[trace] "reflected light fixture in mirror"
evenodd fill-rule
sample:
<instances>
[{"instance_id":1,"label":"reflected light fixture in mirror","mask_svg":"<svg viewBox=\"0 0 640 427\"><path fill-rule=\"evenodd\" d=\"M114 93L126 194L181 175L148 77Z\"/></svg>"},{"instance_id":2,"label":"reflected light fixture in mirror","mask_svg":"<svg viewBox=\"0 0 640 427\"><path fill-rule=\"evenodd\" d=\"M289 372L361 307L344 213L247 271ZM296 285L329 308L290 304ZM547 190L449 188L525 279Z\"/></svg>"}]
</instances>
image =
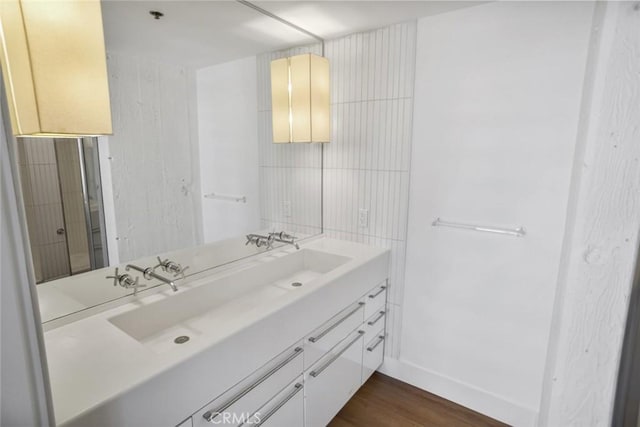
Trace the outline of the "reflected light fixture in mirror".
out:
<instances>
[{"instance_id":1,"label":"reflected light fixture in mirror","mask_svg":"<svg viewBox=\"0 0 640 427\"><path fill-rule=\"evenodd\" d=\"M273 143L310 142L330 142L330 92L329 63L327 58L311 54L304 54L285 58L278 59L271 62L272 119L273 123Z\"/></svg>"},{"instance_id":2,"label":"reflected light fixture in mirror","mask_svg":"<svg viewBox=\"0 0 640 427\"><path fill-rule=\"evenodd\" d=\"M4 83L6 88L13 132L16 136L46 136L70 137L104 135L112 132L105 48L100 0L68 0L62 1L40 0L1 0L0 5L0 52Z\"/></svg>"}]
</instances>

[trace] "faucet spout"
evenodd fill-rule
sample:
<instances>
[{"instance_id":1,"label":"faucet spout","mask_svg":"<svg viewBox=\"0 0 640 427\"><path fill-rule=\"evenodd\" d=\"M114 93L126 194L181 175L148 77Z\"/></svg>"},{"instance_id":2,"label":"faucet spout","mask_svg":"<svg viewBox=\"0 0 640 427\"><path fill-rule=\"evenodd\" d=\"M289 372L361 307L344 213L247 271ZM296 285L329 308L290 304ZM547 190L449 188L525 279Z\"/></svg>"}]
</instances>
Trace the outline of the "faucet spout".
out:
<instances>
[{"instance_id":1,"label":"faucet spout","mask_svg":"<svg viewBox=\"0 0 640 427\"><path fill-rule=\"evenodd\" d=\"M125 269L128 271L131 269L133 269L142 273L144 278L148 280L155 279L159 280L169 285L174 292L178 291L177 287L173 281L162 276L154 272L151 267L146 268L142 268L132 264L128 264Z\"/></svg>"},{"instance_id":2,"label":"faucet spout","mask_svg":"<svg viewBox=\"0 0 640 427\"><path fill-rule=\"evenodd\" d=\"M269 233L269 237L274 241L292 245L297 249L295 250L299 250L300 248L297 242L295 242L296 237L288 234L283 231L279 232L275 232Z\"/></svg>"},{"instance_id":3,"label":"faucet spout","mask_svg":"<svg viewBox=\"0 0 640 427\"><path fill-rule=\"evenodd\" d=\"M152 271L147 274L152 278L154 278L163 282L169 285L174 292L177 292L178 290L177 286L175 284L172 280L166 278L156 273Z\"/></svg>"}]
</instances>

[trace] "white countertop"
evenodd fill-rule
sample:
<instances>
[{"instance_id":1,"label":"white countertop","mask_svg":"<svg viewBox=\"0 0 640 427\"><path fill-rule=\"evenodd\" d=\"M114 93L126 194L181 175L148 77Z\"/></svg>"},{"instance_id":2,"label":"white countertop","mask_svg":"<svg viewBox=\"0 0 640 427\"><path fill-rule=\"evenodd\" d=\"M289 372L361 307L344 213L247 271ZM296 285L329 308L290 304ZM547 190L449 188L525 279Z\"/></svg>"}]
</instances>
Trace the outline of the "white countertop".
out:
<instances>
[{"instance_id":1,"label":"white countertop","mask_svg":"<svg viewBox=\"0 0 640 427\"><path fill-rule=\"evenodd\" d=\"M174 294L169 287L158 293L147 296L142 295L139 299L45 332L45 341L55 416L58 425L65 424L152 379L226 340L299 300L309 296L327 284L380 256L386 256L388 261L388 251L384 249L331 239L322 238L300 246L351 258L346 263L318 277L302 288L270 297L263 294L249 295L238 301L232 301L216 311L215 328L191 341L164 352L154 351L115 326L109 319L121 314L149 304L169 298ZM177 282L181 293L265 263L294 251L294 247L271 251L248 260L240 261L231 268L209 270L207 276ZM177 399L179 407L182 401Z\"/></svg>"}]
</instances>

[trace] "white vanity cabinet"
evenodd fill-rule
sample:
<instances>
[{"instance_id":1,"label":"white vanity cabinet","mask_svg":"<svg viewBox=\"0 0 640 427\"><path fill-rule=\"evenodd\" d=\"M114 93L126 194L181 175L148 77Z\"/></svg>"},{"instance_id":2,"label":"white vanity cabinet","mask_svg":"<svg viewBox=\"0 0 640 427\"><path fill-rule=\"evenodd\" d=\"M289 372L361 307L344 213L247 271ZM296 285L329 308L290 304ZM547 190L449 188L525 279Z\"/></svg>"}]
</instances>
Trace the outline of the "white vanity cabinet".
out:
<instances>
[{"instance_id":1,"label":"white vanity cabinet","mask_svg":"<svg viewBox=\"0 0 640 427\"><path fill-rule=\"evenodd\" d=\"M386 281L377 286L368 293L365 298L366 304L365 316L366 316L363 328L365 332L362 365L362 383L366 382L369 377L374 373L383 362L384 350L384 342L386 338L386 323L387 311L386 302L387 290Z\"/></svg>"},{"instance_id":2,"label":"white vanity cabinet","mask_svg":"<svg viewBox=\"0 0 640 427\"><path fill-rule=\"evenodd\" d=\"M364 297L349 306L333 317L315 330L304 339L304 362L305 370L308 369L349 334L356 329L361 327L364 317L365 306Z\"/></svg>"},{"instance_id":3,"label":"white vanity cabinet","mask_svg":"<svg viewBox=\"0 0 640 427\"><path fill-rule=\"evenodd\" d=\"M110 427L119 425L181 427L225 426L306 427L325 426L383 362L386 315L387 279L389 272L389 250L322 237L300 248L267 253L229 270L214 272L181 286L179 293L159 292L49 330L45 334L56 417L60 427ZM84 347L69 349L70 337ZM178 342L175 335L187 335L190 340Z\"/></svg>"},{"instance_id":4,"label":"white vanity cabinet","mask_svg":"<svg viewBox=\"0 0 640 427\"><path fill-rule=\"evenodd\" d=\"M302 354L303 350L302 343L298 342L275 358L209 403L193 416L193 427L200 427L218 424L229 426L236 426L247 423L247 420L256 412L258 416L253 418L260 419L260 410L273 401L277 401L280 393L292 383L296 384L296 380L302 384L303 362ZM254 425L260 422L256 421Z\"/></svg>"},{"instance_id":5,"label":"white vanity cabinet","mask_svg":"<svg viewBox=\"0 0 640 427\"><path fill-rule=\"evenodd\" d=\"M386 315L386 279L325 322L281 354L206 405L192 417L194 427L200 427L218 424L233 426L245 425L283 427L323 427L332 419L383 361Z\"/></svg>"},{"instance_id":6,"label":"white vanity cabinet","mask_svg":"<svg viewBox=\"0 0 640 427\"><path fill-rule=\"evenodd\" d=\"M382 364L384 355L384 342L386 338L386 333L383 324L381 329L377 330L377 328L365 327L364 344L362 362L362 384L368 380L368 379L378 368Z\"/></svg>"},{"instance_id":7,"label":"white vanity cabinet","mask_svg":"<svg viewBox=\"0 0 640 427\"><path fill-rule=\"evenodd\" d=\"M384 309L386 304L387 290L387 285L386 280L379 284L372 289L368 292L365 298L366 303L365 308L365 318L369 318L379 311Z\"/></svg>"},{"instance_id":8,"label":"white vanity cabinet","mask_svg":"<svg viewBox=\"0 0 640 427\"><path fill-rule=\"evenodd\" d=\"M362 349L364 331L358 329L350 334L334 348L330 351L305 373L305 427L324 427L330 421L361 386Z\"/></svg>"},{"instance_id":9,"label":"white vanity cabinet","mask_svg":"<svg viewBox=\"0 0 640 427\"><path fill-rule=\"evenodd\" d=\"M298 426L302 427L304 424L304 396L303 392L304 386L303 376L302 375L282 390L270 401L254 413L245 424L252 426L275 427Z\"/></svg>"}]
</instances>

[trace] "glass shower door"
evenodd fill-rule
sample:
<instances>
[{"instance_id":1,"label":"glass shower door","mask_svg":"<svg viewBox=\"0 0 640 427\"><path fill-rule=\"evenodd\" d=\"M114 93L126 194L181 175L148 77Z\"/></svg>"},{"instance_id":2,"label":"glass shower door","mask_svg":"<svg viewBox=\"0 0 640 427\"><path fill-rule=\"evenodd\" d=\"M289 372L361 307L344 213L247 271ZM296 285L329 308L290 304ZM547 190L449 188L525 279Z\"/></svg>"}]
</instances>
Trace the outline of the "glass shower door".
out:
<instances>
[{"instance_id":1,"label":"glass shower door","mask_svg":"<svg viewBox=\"0 0 640 427\"><path fill-rule=\"evenodd\" d=\"M21 138L18 144L19 167L21 176L21 182L34 268L37 283L52 280L70 275L71 271L66 234L66 228L60 189L59 174L54 145L50 139L34 138Z\"/></svg>"},{"instance_id":2,"label":"glass shower door","mask_svg":"<svg viewBox=\"0 0 640 427\"><path fill-rule=\"evenodd\" d=\"M108 266L98 151L96 138L71 139L63 138L20 138L18 142L18 152L27 223L37 284L43 282Z\"/></svg>"}]
</instances>

